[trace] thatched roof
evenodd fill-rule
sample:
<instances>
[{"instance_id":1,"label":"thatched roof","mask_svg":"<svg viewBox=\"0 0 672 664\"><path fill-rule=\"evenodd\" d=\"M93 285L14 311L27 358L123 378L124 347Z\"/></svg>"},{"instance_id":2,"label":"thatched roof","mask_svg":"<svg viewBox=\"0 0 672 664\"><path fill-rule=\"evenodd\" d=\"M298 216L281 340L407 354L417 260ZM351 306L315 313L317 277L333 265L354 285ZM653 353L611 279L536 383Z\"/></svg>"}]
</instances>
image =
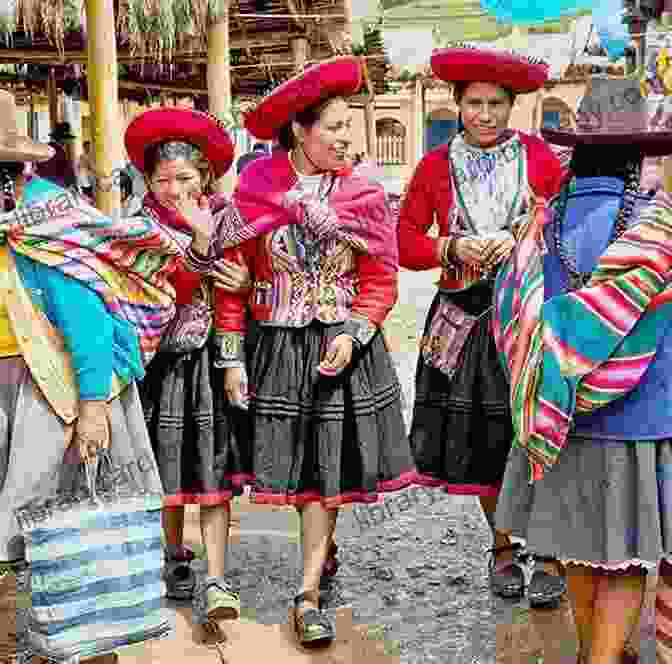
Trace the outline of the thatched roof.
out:
<instances>
[{"instance_id":1,"label":"thatched roof","mask_svg":"<svg viewBox=\"0 0 672 664\"><path fill-rule=\"evenodd\" d=\"M320 61L341 52L348 52L349 0L230 0L229 15L232 86L234 94L259 94L295 73L291 42L294 37L307 37L311 46L309 61ZM207 28L222 15L224 0L114 0L117 20L118 62L128 67L123 76L139 85L139 95L143 94L142 85L179 81L179 85L201 90L206 88ZM12 0L11 9L0 9L0 63L59 65L87 65L85 0ZM382 43L367 48L369 55L377 56L370 61L371 74L378 92L383 90L386 66Z\"/></svg>"}]
</instances>

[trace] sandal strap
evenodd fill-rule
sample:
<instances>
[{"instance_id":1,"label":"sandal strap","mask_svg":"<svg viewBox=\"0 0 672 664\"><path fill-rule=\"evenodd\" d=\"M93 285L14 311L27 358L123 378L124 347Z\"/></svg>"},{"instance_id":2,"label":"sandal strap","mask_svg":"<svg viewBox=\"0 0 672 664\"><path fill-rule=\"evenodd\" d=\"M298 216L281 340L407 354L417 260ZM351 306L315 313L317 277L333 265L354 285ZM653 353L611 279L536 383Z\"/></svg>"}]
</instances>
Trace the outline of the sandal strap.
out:
<instances>
[{"instance_id":1,"label":"sandal strap","mask_svg":"<svg viewBox=\"0 0 672 664\"><path fill-rule=\"evenodd\" d=\"M524 548L521 543L513 543L498 547L493 547L486 549L485 553L491 553L495 555L495 556L503 552L514 551L518 551Z\"/></svg>"},{"instance_id":2,"label":"sandal strap","mask_svg":"<svg viewBox=\"0 0 672 664\"><path fill-rule=\"evenodd\" d=\"M310 598L311 591L306 591L298 594L294 598L294 604L296 608L307 601L310 602L315 601ZM323 607L323 600L321 594L318 594L318 605L320 611Z\"/></svg>"}]
</instances>

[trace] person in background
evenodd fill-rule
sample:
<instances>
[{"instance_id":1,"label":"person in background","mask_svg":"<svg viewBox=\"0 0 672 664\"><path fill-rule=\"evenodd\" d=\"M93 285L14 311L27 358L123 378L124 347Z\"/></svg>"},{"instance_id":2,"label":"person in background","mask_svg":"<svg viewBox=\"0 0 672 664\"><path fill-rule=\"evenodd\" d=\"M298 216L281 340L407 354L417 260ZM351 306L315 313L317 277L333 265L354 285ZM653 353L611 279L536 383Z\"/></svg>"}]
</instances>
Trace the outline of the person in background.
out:
<instances>
[{"instance_id":1,"label":"person in background","mask_svg":"<svg viewBox=\"0 0 672 664\"><path fill-rule=\"evenodd\" d=\"M236 166L237 174L240 175L245 167L252 162L261 157L268 156L269 152L266 143L256 142L252 151L243 155L239 158Z\"/></svg>"},{"instance_id":2,"label":"person in background","mask_svg":"<svg viewBox=\"0 0 672 664\"><path fill-rule=\"evenodd\" d=\"M95 170L93 166L92 142L87 140L83 143L82 152L77 164L77 183L82 193L92 200L95 194Z\"/></svg>"},{"instance_id":3,"label":"person in background","mask_svg":"<svg viewBox=\"0 0 672 664\"><path fill-rule=\"evenodd\" d=\"M34 168L35 174L65 189L74 189L77 185L77 177L74 164L69 154L69 146L65 145L74 141L76 137L72 132L69 122L59 122L50 134L51 140L48 145L53 148L54 156L47 161L36 164Z\"/></svg>"},{"instance_id":4,"label":"person in background","mask_svg":"<svg viewBox=\"0 0 672 664\"><path fill-rule=\"evenodd\" d=\"M119 185L121 197L122 212L122 216L127 217L133 216L139 213L142 208L142 198L134 194L133 189L133 178L129 175L127 167L119 171Z\"/></svg>"}]
</instances>

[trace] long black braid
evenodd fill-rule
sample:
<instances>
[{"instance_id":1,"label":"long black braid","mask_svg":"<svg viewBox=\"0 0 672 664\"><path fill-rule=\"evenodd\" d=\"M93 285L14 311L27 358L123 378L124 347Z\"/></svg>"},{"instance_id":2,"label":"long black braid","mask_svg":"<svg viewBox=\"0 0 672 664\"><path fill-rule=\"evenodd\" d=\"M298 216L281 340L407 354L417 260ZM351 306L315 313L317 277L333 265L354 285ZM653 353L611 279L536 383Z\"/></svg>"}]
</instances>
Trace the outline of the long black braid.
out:
<instances>
[{"instance_id":1,"label":"long black braid","mask_svg":"<svg viewBox=\"0 0 672 664\"><path fill-rule=\"evenodd\" d=\"M4 212L9 212L15 209L17 204L16 195L16 190L15 185L17 176L23 172L24 164L20 162L0 162L0 186L4 203Z\"/></svg>"},{"instance_id":2,"label":"long black braid","mask_svg":"<svg viewBox=\"0 0 672 664\"><path fill-rule=\"evenodd\" d=\"M611 145L601 146L577 145L574 149L568 170L576 177L611 177L620 179L624 181L624 193L614 227L615 235L613 239L625 231L635 208L637 194L641 196L640 183L644 156L639 148L631 146L617 146Z\"/></svg>"}]
</instances>

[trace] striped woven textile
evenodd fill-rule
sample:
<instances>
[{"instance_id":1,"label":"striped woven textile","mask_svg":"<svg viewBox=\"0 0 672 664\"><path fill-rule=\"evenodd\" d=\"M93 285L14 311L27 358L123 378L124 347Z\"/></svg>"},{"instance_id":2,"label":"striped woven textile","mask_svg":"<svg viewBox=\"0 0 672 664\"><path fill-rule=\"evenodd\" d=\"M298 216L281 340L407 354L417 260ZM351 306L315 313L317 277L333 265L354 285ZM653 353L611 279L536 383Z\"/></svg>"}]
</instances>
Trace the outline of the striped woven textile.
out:
<instances>
[{"instance_id":1,"label":"striped woven textile","mask_svg":"<svg viewBox=\"0 0 672 664\"><path fill-rule=\"evenodd\" d=\"M672 197L661 191L651 205L642 212L638 223L611 244L601 258L585 288L544 301L543 256L545 249L541 230L554 213L544 200L537 200L533 212L521 226L517 245L509 260L502 267L496 279L493 330L500 359L510 379L515 446L526 449L530 462L530 483L541 479L545 471L554 465L564 446L575 413L589 413L625 395L635 387L655 356L657 346L672 318Z\"/></svg>"},{"instance_id":2,"label":"striped woven textile","mask_svg":"<svg viewBox=\"0 0 672 664\"><path fill-rule=\"evenodd\" d=\"M30 604L25 625L25 646L28 651L64 664L112 651L125 646L167 636L173 627L161 605L165 590L161 575L163 556L161 537L161 495L152 495L115 498L112 491L112 499L103 496L102 509L84 501L77 507L70 504L63 506L56 501L36 505L28 504L18 514L26 540L26 557L30 565Z\"/></svg>"},{"instance_id":3,"label":"striped woven textile","mask_svg":"<svg viewBox=\"0 0 672 664\"><path fill-rule=\"evenodd\" d=\"M132 323L138 331L143 360L146 365L158 348L161 335L175 313L175 291L168 278L175 268L177 258L182 255L182 250L173 238L147 217L134 217L115 220L105 215L79 197L53 184L34 178L27 185L25 193L27 205L11 213L0 215L0 241L8 241L13 250L38 262L52 266L81 281L100 295L110 312Z\"/></svg>"}]
</instances>

